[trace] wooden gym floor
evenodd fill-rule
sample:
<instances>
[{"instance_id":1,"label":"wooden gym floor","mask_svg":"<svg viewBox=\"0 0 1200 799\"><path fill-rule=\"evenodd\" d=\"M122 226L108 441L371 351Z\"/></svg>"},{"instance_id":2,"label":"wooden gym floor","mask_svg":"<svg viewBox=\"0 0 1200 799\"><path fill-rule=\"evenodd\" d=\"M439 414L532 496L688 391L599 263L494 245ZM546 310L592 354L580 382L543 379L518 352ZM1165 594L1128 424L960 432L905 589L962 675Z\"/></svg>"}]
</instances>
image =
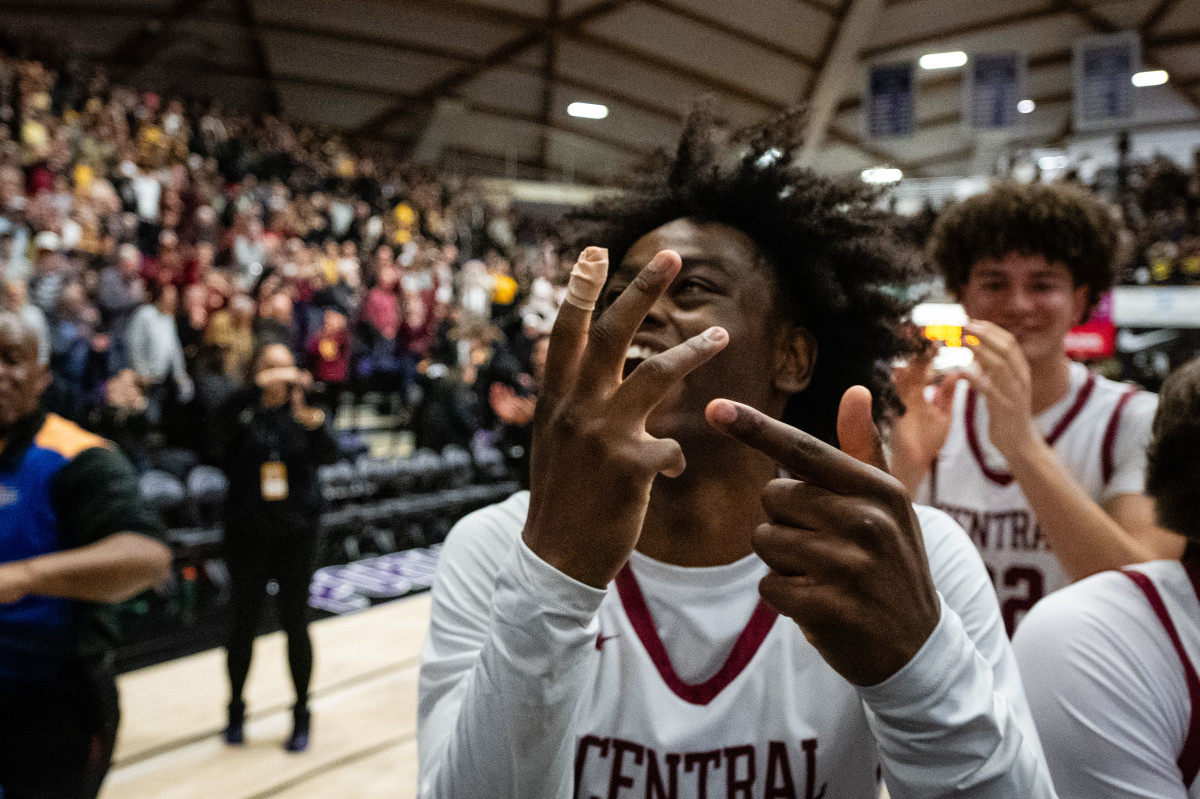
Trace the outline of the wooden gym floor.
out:
<instances>
[{"instance_id":1,"label":"wooden gym floor","mask_svg":"<svg viewBox=\"0 0 1200 799\"><path fill-rule=\"evenodd\" d=\"M284 635L276 633L258 638L246 695L247 705L246 746L226 747L221 740L228 696L223 650L212 650L120 676L122 721L113 764L100 799L277 799L336 797L342 799L412 799L416 793L416 715L419 654L428 624L430 596L426 593L350 615L318 621L311 626L316 661L312 688L313 734L310 749L304 754L286 754L281 745L290 731L293 696L286 664Z\"/></svg>"}]
</instances>

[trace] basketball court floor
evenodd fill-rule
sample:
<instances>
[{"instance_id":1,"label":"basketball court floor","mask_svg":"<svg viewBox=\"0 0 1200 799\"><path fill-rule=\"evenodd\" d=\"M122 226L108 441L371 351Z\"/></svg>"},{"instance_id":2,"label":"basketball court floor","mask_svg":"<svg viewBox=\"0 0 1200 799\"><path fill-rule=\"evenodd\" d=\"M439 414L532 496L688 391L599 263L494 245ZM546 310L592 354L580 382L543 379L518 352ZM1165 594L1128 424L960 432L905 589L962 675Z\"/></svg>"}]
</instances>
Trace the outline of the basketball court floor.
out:
<instances>
[{"instance_id":1,"label":"basketball court floor","mask_svg":"<svg viewBox=\"0 0 1200 799\"><path fill-rule=\"evenodd\" d=\"M100 799L293 799L321 797L348 799L412 799L416 794L416 712L419 653L428 625L430 598L426 593L353 614L317 621L311 627L316 657L311 703L314 718L312 744L305 754L286 754L281 745L290 731L293 696L286 664L284 636L280 632L258 638L246 695L248 710L245 747L226 747L221 738L228 698L223 649L212 650L123 675L119 679L123 717L113 765Z\"/></svg>"}]
</instances>

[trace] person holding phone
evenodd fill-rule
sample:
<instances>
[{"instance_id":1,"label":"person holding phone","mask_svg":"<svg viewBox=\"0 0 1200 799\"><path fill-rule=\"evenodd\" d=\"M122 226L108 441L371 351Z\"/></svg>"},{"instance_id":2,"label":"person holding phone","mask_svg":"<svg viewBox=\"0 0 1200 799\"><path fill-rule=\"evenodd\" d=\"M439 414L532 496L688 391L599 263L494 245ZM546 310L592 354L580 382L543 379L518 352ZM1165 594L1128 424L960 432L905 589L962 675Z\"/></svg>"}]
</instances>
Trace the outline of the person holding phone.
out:
<instances>
[{"instance_id":1,"label":"person holding phone","mask_svg":"<svg viewBox=\"0 0 1200 799\"><path fill-rule=\"evenodd\" d=\"M890 241L891 222L862 187L837 184L790 165L798 144L796 117L784 117L755 132L743 156L716 145L712 119L700 112L690 119L675 159L664 158L630 191L593 212L592 242L579 259L553 329L535 413L529 491L468 516L450 533L439 561L419 686L419 797L781 797L876 799L881 773L894 797L1053 797L1053 793L996 602L980 559L962 532L945 514L911 505L900 483L888 474L876 422L893 408L887 373L878 367L910 349L900 324L904 303L885 288L911 278Z\"/></svg>"},{"instance_id":2,"label":"person holding phone","mask_svg":"<svg viewBox=\"0 0 1200 799\"><path fill-rule=\"evenodd\" d=\"M1144 495L1145 453L1157 399L1151 394L1107 379L1068 359L1065 349L1066 334L1085 319L1113 282L1118 226L1109 209L1082 189L1064 185L1003 183L946 211L935 226L928 251L970 319L962 336L975 355L972 367L949 375L930 391L927 359L895 371L895 382L907 411L896 423L892 438L892 472L905 483L915 500L940 508L959 521L979 548L993 578L1010 635L1022 617L1042 596L1095 572L1162 557L1178 557L1183 551L1183 538L1155 526L1153 501Z\"/></svg>"},{"instance_id":3,"label":"person holding phone","mask_svg":"<svg viewBox=\"0 0 1200 799\"><path fill-rule=\"evenodd\" d=\"M273 578L278 584L277 606L281 624L288 638L288 661L296 696L293 731L284 747L289 751L303 751L308 745L310 726L308 691L314 655L307 629L307 601L316 558L322 497L316 467L336 461L337 447L323 411L308 405L304 394L311 382L310 374L297 368L289 348L279 343L264 347L253 359L251 386L230 398L216 412L211 431L213 458L230 479L225 514L224 554L231 575L230 625L227 643L227 663L231 694L225 740L229 745L243 744L245 711L243 693L268 581Z\"/></svg>"}]
</instances>

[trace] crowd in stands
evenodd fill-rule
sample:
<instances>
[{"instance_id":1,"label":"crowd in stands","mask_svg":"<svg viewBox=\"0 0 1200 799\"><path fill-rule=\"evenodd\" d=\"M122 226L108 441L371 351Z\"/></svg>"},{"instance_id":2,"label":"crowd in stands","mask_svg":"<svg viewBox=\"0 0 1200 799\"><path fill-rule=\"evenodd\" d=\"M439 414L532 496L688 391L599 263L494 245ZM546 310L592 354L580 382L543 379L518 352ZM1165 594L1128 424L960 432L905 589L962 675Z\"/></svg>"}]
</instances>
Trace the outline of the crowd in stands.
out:
<instances>
[{"instance_id":1,"label":"crowd in stands","mask_svg":"<svg viewBox=\"0 0 1200 799\"><path fill-rule=\"evenodd\" d=\"M1128 232L1128 245L1132 253L1127 269L1122 276L1124 282L1135 284L1180 285L1200 285L1200 149L1197 149L1190 172L1161 155L1147 162L1136 163L1121 171L1117 197Z\"/></svg>"},{"instance_id":2,"label":"crowd in stands","mask_svg":"<svg viewBox=\"0 0 1200 799\"><path fill-rule=\"evenodd\" d=\"M478 428L500 428L505 417L524 418L532 385L530 357L554 318L561 267L553 246L517 241L512 217L492 204L477 184L358 152L338 135L295 126L277 117L223 112L218 105L134 91L75 66L49 67L51 61L4 56L0 58L0 269L3 307L22 316L39 331L42 357L54 375L45 405L119 443L137 464L144 461L146 447L167 443L203 451L205 422L221 402L245 382L253 352L267 344L284 343L312 373L316 398L332 416L368 392L387 401L387 412L413 426L419 446L465 445Z\"/></svg>"},{"instance_id":3,"label":"crowd in stands","mask_svg":"<svg viewBox=\"0 0 1200 799\"><path fill-rule=\"evenodd\" d=\"M357 150L336 133L298 126L274 116L223 111L215 102L159 96L111 83L102 72L40 54L39 59L0 55L0 303L36 327L54 380L45 400L49 408L118 442L138 465L144 463L146 447L167 443L203 451L205 422L221 402L243 383L254 351L270 343L285 343L313 375L316 398L332 416L358 406L365 394L383 398L388 418L400 419L416 432L418 446L466 445L478 429L520 428L531 416L535 345L552 323L565 274L557 250L545 237L518 237L519 222L492 203L478 184ZM1191 173L1164 158L1120 168L1103 190L1117 201L1126 223L1128 252L1121 280L1128 283L1200 283L1200 154ZM919 246L937 214L930 211L909 221L902 232Z\"/></svg>"}]
</instances>

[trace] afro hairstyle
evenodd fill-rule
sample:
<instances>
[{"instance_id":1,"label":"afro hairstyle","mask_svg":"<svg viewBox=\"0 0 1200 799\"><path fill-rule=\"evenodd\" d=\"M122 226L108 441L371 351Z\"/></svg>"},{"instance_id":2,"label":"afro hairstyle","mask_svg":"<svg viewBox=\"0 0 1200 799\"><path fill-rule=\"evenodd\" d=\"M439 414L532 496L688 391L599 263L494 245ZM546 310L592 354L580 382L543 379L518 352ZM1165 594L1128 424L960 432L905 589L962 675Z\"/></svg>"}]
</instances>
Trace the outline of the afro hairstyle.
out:
<instances>
[{"instance_id":1,"label":"afro hairstyle","mask_svg":"<svg viewBox=\"0 0 1200 799\"><path fill-rule=\"evenodd\" d=\"M681 217L701 223L720 223L741 231L754 243L775 284L775 313L809 332L816 343L817 357L808 387L790 398L782 420L836 446L836 416L843 393L853 385L864 385L872 392L875 420L886 425L903 408L890 380L890 363L913 352L919 345L901 319L912 308L904 290L920 276L919 259L897 239L895 217L877 208L878 192L860 183L831 180L792 163L802 141L802 113L792 110L738 137L723 141L709 104L702 101L690 113L674 156L662 152L628 179L622 190L571 216L574 243L606 245L612 264L620 264L637 239Z\"/></svg>"}]
</instances>

